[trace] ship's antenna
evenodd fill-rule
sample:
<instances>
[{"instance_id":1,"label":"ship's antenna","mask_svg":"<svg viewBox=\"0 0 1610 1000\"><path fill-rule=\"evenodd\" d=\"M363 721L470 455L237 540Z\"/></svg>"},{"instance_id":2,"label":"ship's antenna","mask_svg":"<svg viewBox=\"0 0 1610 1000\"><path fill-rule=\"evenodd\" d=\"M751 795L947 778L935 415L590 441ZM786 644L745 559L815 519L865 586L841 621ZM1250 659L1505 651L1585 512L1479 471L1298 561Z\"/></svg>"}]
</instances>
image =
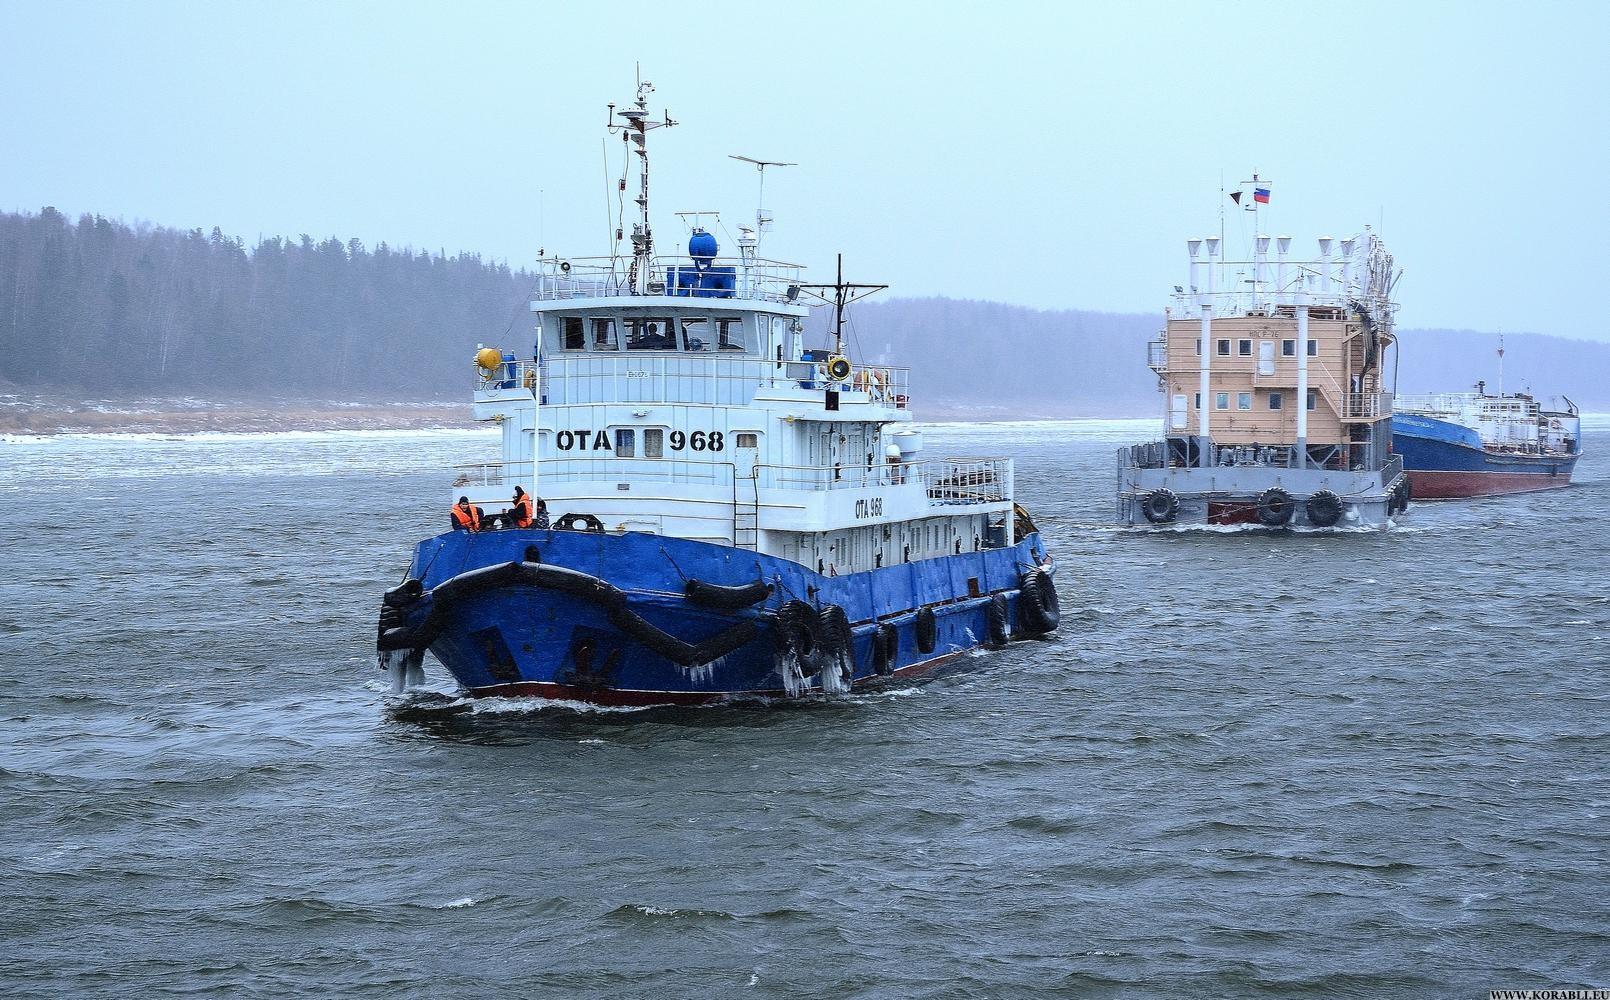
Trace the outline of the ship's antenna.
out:
<instances>
[{"instance_id":1,"label":"ship's antenna","mask_svg":"<svg viewBox=\"0 0 1610 1000\"><path fill-rule=\"evenodd\" d=\"M647 294L652 270L653 242L649 213L649 163L646 142L647 133L658 128L671 127L677 124L666 110L659 121L650 120L646 98L654 89L650 82L642 80L639 73L636 96L632 105L623 110L611 110L610 131L620 130L623 140L639 158L640 190L636 201L640 209L640 220L634 223L632 235L633 261L629 276L629 283L634 294ZM616 118L625 120L617 125Z\"/></svg>"},{"instance_id":2,"label":"ship's antenna","mask_svg":"<svg viewBox=\"0 0 1610 1000\"><path fill-rule=\"evenodd\" d=\"M1501 400L1504 394L1503 387L1503 361L1505 352L1503 338L1503 334L1499 333L1499 345L1497 350L1498 366L1498 395Z\"/></svg>"},{"instance_id":3,"label":"ship's antenna","mask_svg":"<svg viewBox=\"0 0 1610 1000\"><path fill-rule=\"evenodd\" d=\"M764 210L764 176L766 167L781 167L797 165L797 163L777 161L764 161L741 155L729 154L730 158L755 165L759 176L759 189L757 197L756 224L757 246L761 235L770 231L773 217Z\"/></svg>"},{"instance_id":4,"label":"ship's antenna","mask_svg":"<svg viewBox=\"0 0 1610 1000\"><path fill-rule=\"evenodd\" d=\"M842 252L837 257L837 268L836 281L832 284L800 285L798 289L825 305L831 305L834 309L833 329L835 354L843 354L843 329L846 307L853 302L879 291L886 289L888 285L876 284L846 283L843 279L842 257Z\"/></svg>"}]
</instances>

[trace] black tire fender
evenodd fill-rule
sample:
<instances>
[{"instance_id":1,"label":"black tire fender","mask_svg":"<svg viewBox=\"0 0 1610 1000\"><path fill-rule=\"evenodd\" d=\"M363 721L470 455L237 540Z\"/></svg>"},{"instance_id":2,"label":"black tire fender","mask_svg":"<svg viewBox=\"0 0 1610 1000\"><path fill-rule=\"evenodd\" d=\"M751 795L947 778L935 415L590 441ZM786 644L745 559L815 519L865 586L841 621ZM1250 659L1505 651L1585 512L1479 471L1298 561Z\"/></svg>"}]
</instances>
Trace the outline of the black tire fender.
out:
<instances>
[{"instance_id":1,"label":"black tire fender","mask_svg":"<svg viewBox=\"0 0 1610 1000\"><path fill-rule=\"evenodd\" d=\"M1279 487L1271 487L1258 496L1256 513L1259 522L1266 527L1278 527L1286 525L1293 519L1296 509L1296 504L1290 493Z\"/></svg>"},{"instance_id":2,"label":"black tire fender","mask_svg":"<svg viewBox=\"0 0 1610 1000\"><path fill-rule=\"evenodd\" d=\"M1148 493L1141 500L1142 513L1150 523L1157 524L1171 523L1178 517L1179 503L1177 495L1167 488L1159 488Z\"/></svg>"},{"instance_id":3,"label":"black tire fender","mask_svg":"<svg viewBox=\"0 0 1610 1000\"><path fill-rule=\"evenodd\" d=\"M937 645L937 620L933 608L923 607L916 614L914 629L919 652L926 654L933 652Z\"/></svg>"},{"instance_id":4,"label":"black tire fender","mask_svg":"<svg viewBox=\"0 0 1610 1000\"><path fill-rule=\"evenodd\" d=\"M1060 606L1059 597L1052 577L1044 570L1036 568L1024 573L1021 579L1018 600L1018 619L1021 630L1027 634L1044 634L1054 631L1060 623Z\"/></svg>"},{"instance_id":5,"label":"black tire fender","mask_svg":"<svg viewBox=\"0 0 1610 1000\"><path fill-rule=\"evenodd\" d=\"M1010 633L1009 603L1005 593L995 593L990 599L986 608L986 644L992 648L1003 648L1009 643Z\"/></svg>"},{"instance_id":6,"label":"black tire fender","mask_svg":"<svg viewBox=\"0 0 1610 1000\"><path fill-rule=\"evenodd\" d=\"M1335 493L1329 490L1320 490L1309 497L1305 504L1305 513L1311 525L1322 528L1334 526L1342 517L1345 509L1341 498Z\"/></svg>"}]
</instances>

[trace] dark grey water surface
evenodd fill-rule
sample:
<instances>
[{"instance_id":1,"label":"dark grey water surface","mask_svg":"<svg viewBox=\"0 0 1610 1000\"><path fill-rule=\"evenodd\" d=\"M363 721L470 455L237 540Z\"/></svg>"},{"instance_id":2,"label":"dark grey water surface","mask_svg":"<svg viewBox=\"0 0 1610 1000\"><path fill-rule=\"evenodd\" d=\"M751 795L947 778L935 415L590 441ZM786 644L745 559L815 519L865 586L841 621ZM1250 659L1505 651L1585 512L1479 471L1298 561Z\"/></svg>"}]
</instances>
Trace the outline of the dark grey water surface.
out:
<instances>
[{"instance_id":1,"label":"dark grey water surface","mask_svg":"<svg viewBox=\"0 0 1610 1000\"><path fill-rule=\"evenodd\" d=\"M1019 644L919 690L803 705L603 713L482 703L475 710L388 706L370 657L376 595L397 579L411 542L443 521L445 466L490 453L486 435L423 433L0 442L0 710L1 992L55 996L156 994L620 997L1477 996L1500 986L1610 985L1610 605L1606 426L1591 432L1578 487L1533 497L1414 508L1404 529L1354 535L1126 534L1108 529L1114 446L1152 431L1150 422L934 428L927 439L938 451L1017 454L1020 487L1060 558L1064 627L1054 641Z\"/></svg>"}]
</instances>

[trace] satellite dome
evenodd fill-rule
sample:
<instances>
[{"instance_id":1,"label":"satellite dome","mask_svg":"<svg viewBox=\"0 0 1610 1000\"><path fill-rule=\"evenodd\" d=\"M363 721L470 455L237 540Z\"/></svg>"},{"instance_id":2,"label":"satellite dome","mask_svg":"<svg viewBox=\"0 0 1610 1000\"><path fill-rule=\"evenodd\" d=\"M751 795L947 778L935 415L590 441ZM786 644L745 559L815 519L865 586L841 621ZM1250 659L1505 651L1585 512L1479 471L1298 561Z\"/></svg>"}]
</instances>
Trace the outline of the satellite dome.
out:
<instances>
[{"instance_id":1,"label":"satellite dome","mask_svg":"<svg viewBox=\"0 0 1610 1000\"><path fill-rule=\"evenodd\" d=\"M717 241L715 237L701 228L693 228L689 241L688 253L696 262L707 263L711 261L717 256L719 249Z\"/></svg>"}]
</instances>

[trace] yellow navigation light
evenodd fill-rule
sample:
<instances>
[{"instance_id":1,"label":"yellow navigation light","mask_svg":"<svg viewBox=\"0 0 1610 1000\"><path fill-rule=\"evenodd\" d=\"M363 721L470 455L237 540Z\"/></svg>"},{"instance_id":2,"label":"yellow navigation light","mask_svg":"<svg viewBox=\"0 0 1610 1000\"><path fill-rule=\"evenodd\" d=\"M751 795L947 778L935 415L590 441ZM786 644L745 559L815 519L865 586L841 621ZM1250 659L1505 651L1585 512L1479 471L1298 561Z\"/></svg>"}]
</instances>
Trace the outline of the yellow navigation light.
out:
<instances>
[{"instance_id":1,"label":"yellow navigation light","mask_svg":"<svg viewBox=\"0 0 1610 1000\"><path fill-rule=\"evenodd\" d=\"M493 373L503 364L502 352L496 348L482 348L474 356L475 363L479 368L488 373Z\"/></svg>"}]
</instances>

